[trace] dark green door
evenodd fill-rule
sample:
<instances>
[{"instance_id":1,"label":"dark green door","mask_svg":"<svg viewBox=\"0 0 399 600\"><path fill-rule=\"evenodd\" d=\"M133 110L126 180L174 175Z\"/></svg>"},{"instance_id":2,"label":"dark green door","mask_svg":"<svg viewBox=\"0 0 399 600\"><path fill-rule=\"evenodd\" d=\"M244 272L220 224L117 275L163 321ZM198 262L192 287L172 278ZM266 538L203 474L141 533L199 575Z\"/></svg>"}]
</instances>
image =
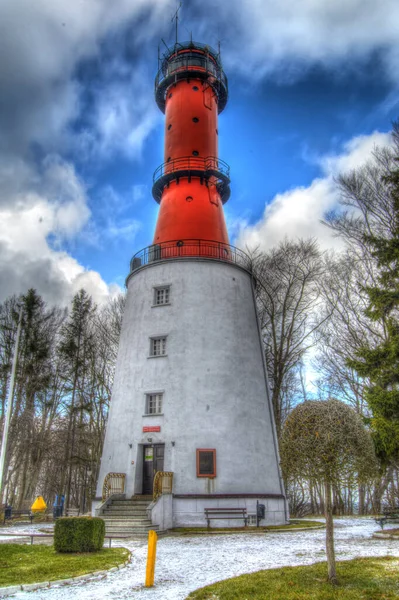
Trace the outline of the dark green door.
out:
<instances>
[{"instance_id":1,"label":"dark green door","mask_svg":"<svg viewBox=\"0 0 399 600\"><path fill-rule=\"evenodd\" d=\"M154 444L152 445L147 445L143 446L143 495L152 495L153 491L153 481L156 471L163 471L164 461L164 444Z\"/></svg>"}]
</instances>

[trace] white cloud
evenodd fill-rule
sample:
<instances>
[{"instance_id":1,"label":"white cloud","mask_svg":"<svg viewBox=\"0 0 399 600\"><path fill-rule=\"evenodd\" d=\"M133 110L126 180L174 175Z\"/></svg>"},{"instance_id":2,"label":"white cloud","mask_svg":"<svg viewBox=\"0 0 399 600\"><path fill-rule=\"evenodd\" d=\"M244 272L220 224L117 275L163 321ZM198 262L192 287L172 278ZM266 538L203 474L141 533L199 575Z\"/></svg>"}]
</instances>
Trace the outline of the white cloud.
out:
<instances>
[{"instance_id":1,"label":"white cloud","mask_svg":"<svg viewBox=\"0 0 399 600\"><path fill-rule=\"evenodd\" d=\"M344 146L342 154L332 154L323 156L319 159L319 163L323 171L326 175L336 175L340 173L356 169L370 159L373 151L377 146L381 147L391 145L391 137L389 133L382 133L376 131L369 135L358 136L348 141Z\"/></svg>"},{"instance_id":2,"label":"white cloud","mask_svg":"<svg viewBox=\"0 0 399 600\"><path fill-rule=\"evenodd\" d=\"M120 151L129 157L135 158L140 156L143 145L151 131L162 120L162 116L154 101L147 101L152 98L153 92L152 82L144 74L140 72L140 68L135 68L128 80L123 82L115 82L105 87L98 95L98 100L93 120L93 143L92 150L96 153L106 156L116 151ZM137 88L140 88L140 94L137 93Z\"/></svg>"},{"instance_id":3,"label":"white cloud","mask_svg":"<svg viewBox=\"0 0 399 600\"><path fill-rule=\"evenodd\" d=\"M214 34L224 38L225 61L231 66L235 66L252 77L260 78L271 73L281 79L294 78L311 65L320 64L336 67L339 63L341 69L347 68L349 63L367 58L375 51L380 51L388 78L395 82L399 81L399 54L397 41L399 34L399 3L395 0L337 0L326 2L314 0L303 0L299 2L292 0L248 0L244 8L239 0L218 4L216 11L219 17L214 27ZM222 21L225 25L221 30Z\"/></svg>"},{"instance_id":4,"label":"white cloud","mask_svg":"<svg viewBox=\"0 0 399 600\"><path fill-rule=\"evenodd\" d=\"M59 149L65 138L65 128L69 121L79 115L79 102L82 91L77 82L75 70L81 60L98 56L101 40L133 20L145 16L146 27L139 31L134 43L139 45L143 36L157 36L163 24L162 12L170 4L162 0L115 0L111 3L107 0L72 0L65 2L46 0L15 0L0 3L0 52L2 59L0 66L0 87L2 91L0 123L0 148L12 148L19 151L23 150L33 141L45 144L53 149Z\"/></svg>"},{"instance_id":5,"label":"white cloud","mask_svg":"<svg viewBox=\"0 0 399 600\"><path fill-rule=\"evenodd\" d=\"M101 302L116 292L117 286L108 286L97 272L86 269L62 249L56 249L49 242L50 237L54 238L56 247L60 247L63 241L77 235L86 225L90 216L85 189L71 165L62 161L57 155L46 158L40 179L38 173L18 165L19 170L26 174L25 189L21 189L21 185L11 194L13 201L0 206L0 302L12 294L24 293L31 287L36 288L49 303L66 304L80 288L84 287L93 297L96 302ZM7 188L12 189L12 184L2 173ZM13 174L13 170L9 168L9 176Z\"/></svg>"},{"instance_id":6,"label":"white cloud","mask_svg":"<svg viewBox=\"0 0 399 600\"><path fill-rule=\"evenodd\" d=\"M292 239L313 237L318 239L321 249L342 248L342 241L338 238L334 237L331 231L320 222L327 212L337 207L339 198L334 178L338 173L348 171L360 166L370 157L373 150L376 146L382 146L390 144L390 134L375 132L369 136L358 136L346 143L341 154L329 155L322 156L318 162L323 173L322 177L316 179L307 187L299 187L279 194L266 204L262 218L255 225L242 224L235 245L242 248L248 247L253 248L268 249L276 245L287 237Z\"/></svg>"}]
</instances>

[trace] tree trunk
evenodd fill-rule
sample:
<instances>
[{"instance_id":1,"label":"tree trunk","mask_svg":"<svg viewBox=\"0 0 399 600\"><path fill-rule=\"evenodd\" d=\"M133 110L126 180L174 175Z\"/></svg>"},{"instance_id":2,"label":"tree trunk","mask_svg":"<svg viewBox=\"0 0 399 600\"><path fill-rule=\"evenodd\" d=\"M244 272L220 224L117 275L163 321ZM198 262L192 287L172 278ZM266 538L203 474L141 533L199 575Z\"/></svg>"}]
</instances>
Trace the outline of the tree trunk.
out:
<instances>
[{"instance_id":1,"label":"tree trunk","mask_svg":"<svg viewBox=\"0 0 399 600\"><path fill-rule=\"evenodd\" d=\"M358 512L359 516L367 514L366 513L366 502L365 500L366 496L366 492L365 485L363 484L359 484L358 488L359 504Z\"/></svg>"},{"instance_id":2,"label":"tree trunk","mask_svg":"<svg viewBox=\"0 0 399 600\"><path fill-rule=\"evenodd\" d=\"M334 544L333 518L332 513L332 495L331 482L327 481L325 483L325 507L326 529L326 549L328 568L328 579L331 584L337 585L336 566Z\"/></svg>"}]
</instances>

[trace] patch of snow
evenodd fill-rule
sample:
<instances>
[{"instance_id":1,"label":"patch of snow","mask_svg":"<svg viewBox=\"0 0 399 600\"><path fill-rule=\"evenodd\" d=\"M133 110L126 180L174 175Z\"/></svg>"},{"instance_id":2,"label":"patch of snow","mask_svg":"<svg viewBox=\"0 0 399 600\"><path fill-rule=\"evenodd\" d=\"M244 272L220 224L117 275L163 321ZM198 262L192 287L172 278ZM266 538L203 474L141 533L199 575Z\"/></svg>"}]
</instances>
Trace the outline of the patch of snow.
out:
<instances>
[{"instance_id":1,"label":"patch of snow","mask_svg":"<svg viewBox=\"0 0 399 600\"><path fill-rule=\"evenodd\" d=\"M191 591L217 581L255 571L285 566L305 565L325 560L325 530L297 531L280 533L267 533L263 535L237 534L207 536L161 537L158 541L154 588L144 588L147 551L147 542L143 540L137 541L113 542L113 546L122 546L132 551L132 563L120 571L110 573L104 578L95 577L85 582L77 582L69 586L61 586L29 593L19 592L13 597L22 600L86 600L184 600ZM358 557L399 555L399 542L395 540L378 540L371 537L374 532L380 529L373 519L359 518L335 519L335 544L337 560L347 560Z\"/></svg>"}]
</instances>

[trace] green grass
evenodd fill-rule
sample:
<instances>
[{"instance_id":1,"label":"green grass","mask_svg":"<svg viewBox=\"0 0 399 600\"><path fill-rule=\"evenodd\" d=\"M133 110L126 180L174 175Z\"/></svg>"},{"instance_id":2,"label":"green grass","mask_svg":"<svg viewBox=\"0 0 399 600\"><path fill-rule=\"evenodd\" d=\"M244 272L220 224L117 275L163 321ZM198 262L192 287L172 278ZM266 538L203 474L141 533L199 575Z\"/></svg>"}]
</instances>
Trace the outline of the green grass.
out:
<instances>
[{"instance_id":1,"label":"green grass","mask_svg":"<svg viewBox=\"0 0 399 600\"><path fill-rule=\"evenodd\" d=\"M299 520L291 519L289 525L281 525L269 526L265 527L266 530L285 529L289 530L290 529L299 529L318 526L320 527L324 527L324 522L320 521L307 520L303 521Z\"/></svg>"},{"instance_id":2,"label":"green grass","mask_svg":"<svg viewBox=\"0 0 399 600\"><path fill-rule=\"evenodd\" d=\"M300 529L309 527L324 526L324 523L319 521L310 521L290 520L289 525L275 525L271 526L249 527L221 528L212 527L209 529L206 527L195 527L175 528L171 530L174 532L183 534L188 533L208 533L209 531L226 532L232 533L237 532L247 532L262 531L264 532L276 530L285 530Z\"/></svg>"},{"instance_id":3,"label":"green grass","mask_svg":"<svg viewBox=\"0 0 399 600\"><path fill-rule=\"evenodd\" d=\"M97 552L73 554L57 553L52 546L36 545L0 544L0 586L23 584L45 581L51 581L73 577L100 570L104 570L118 565L127 560L129 553L125 548L119 548L103 549Z\"/></svg>"},{"instance_id":4,"label":"green grass","mask_svg":"<svg viewBox=\"0 0 399 600\"><path fill-rule=\"evenodd\" d=\"M338 586L333 586L326 581L327 575L327 563L318 563L310 566L292 567L261 571L227 580L202 588L192 593L186 598L192 600L369 600L399 600L399 586L398 577L399 559L391 557L358 559L337 563Z\"/></svg>"}]
</instances>

